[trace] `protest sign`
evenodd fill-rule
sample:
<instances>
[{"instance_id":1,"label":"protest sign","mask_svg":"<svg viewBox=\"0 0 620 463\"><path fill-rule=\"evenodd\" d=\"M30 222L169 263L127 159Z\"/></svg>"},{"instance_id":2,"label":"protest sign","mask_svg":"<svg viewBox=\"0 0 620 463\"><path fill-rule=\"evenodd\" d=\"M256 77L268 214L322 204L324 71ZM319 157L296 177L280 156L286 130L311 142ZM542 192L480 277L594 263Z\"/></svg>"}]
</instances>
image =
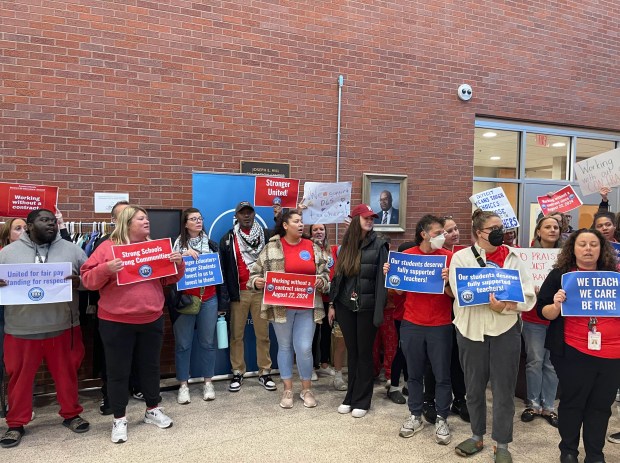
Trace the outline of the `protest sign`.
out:
<instances>
[{"instance_id":1,"label":"protest sign","mask_svg":"<svg viewBox=\"0 0 620 463\"><path fill-rule=\"evenodd\" d=\"M267 272L265 278L265 284L263 298L263 304L300 308L313 308L314 306L316 275L309 275L278 272Z\"/></svg>"},{"instance_id":2,"label":"protest sign","mask_svg":"<svg viewBox=\"0 0 620 463\"><path fill-rule=\"evenodd\" d=\"M442 294L444 291L445 283L441 276L442 270L446 265L447 256L443 255L424 255L395 252L389 252L388 261L390 265L390 269L386 276L385 287L402 291L435 294Z\"/></svg>"},{"instance_id":3,"label":"protest sign","mask_svg":"<svg viewBox=\"0 0 620 463\"><path fill-rule=\"evenodd\" d=\"M501 219L505 229L520 227L515 213L502 187L497 187L472 195L469 199L470 201L483 211L494 211Z\"/></svg>"},{"instance_id":4,"label":"protest sign","mask_svg":"<svg viewBox=\"0 0 620 463\"><path fill-rule=\"evenodd\" d=\"M620 276L619 272L601 271L578 271L565 273L562 277L562 288L566 293L566 300L562 303L561 310L562 316L603 317L620 317L620 305L618 288L620 284Z\"/></svg>"},{"instance_id":5,"label":"protest sign","mask_svg":"<svg viewBox=\"0 0 620 463\"><path fill-rule=\"evenodd\" d=\"M459 307L463 307L487 304L489 301L489 293L494 293L497 300L502 301L521 302L525 302L519 271L512 269L504 269L489 267L482 267L480 268L456 268L456 274L457 286L455 294Z\"/></svg>"},{"instance_id":6,"label":"protest sign","mask_svg":"<svg viewBox=\"0 0 620 463\"><path fill-rule=\"evenodd\" d=\"M58 188L50 186L42 186L23 184L0 183L0 216L11 217L26 218L30 211L38 209L47 209L55 213L58 194Z\"/></svg>"},{"instance_id":7,"label":"protest sign","mask_svg":"<svg viewBox=\"0 0 620 463\"><path fill-rule=\"evenodd\" d=\"M611 245L613 249L616 254L618 260L620 263L620 243L610 242Z\"/></svg>"},{"instance_id":8,"label":"protest sign","mask_svg":"<svg viewBox=\"0 0 620 463\"><path fill-rule=\"evenodd\" d=\"M533 278L535 288L539 289L555 263L560 252L561 248L515 248L515 251L519 256L529 271Z\"/></svg>"},{"instance_id":9,"label":"protest sign","mask_svg":"<svg viewBox=\"0 0 620 463\"><path fill-rule=\"evenodd\" d=\"M123 269L117 273L117 285L124 285L163 277L178 274L176 264L168 260L172 250L171 242L169 238L160 239L125 245L118 245L112 246L113 257L123 259Z\"/></svg>"},{"instance_id":10,"label":"protest sign","mask_svg":"<svg viewBox=\"0 0 620 463\"><path fill-rule=\"evenodd\" d=\"M63 263L25 264L0 264L0 279L7 281L7 286L0 288L0 305L42 304L72 301L72 281L64 278L72 274L72 264L68 262Z\"/></svg>"},{"instance_id":11,"label":"protest sign","mask_svg":"<svg viewBox=\"0 0 620 463\"><path fill-rule=\"evenodd\" d=\"M94 195L94 209L95 213L110 213L113 207L117 202L122 201L129 201L129 193L117 193L95 192Z\"/></svg>"},{"instance_id":12,"label":"protest sign","mask_svg":"<svg viewBox=\"0 0 620 463\"><path fill-rule=\"evenodd\" d=\"M569 185L557 191L550 197L547 195L537 197L538 202L544 215L547 215L551 212L560 212L564 213L580 207L583 203L574 190L572 186Z\"/></svg>"},{"instance_id":13,"label":"protest sign","mask_svg":"<svg viewBox=\"0 0 620 463\"><path fill-rule=\"evenodd\" d=\"M304 185L303 204L307 206L303 211L303 222L306 224L327 224L344 223L350 212L352 182L327 183L307 182Z\"/></svg>"},{"instance_id":14,"label":"protest sign","mask_svg":"<svg viewBox=\"0 0 620 463\"><path fill-rule=\"evenodd\" d=\"M620 148L605 152L596 156L585 159L575 164L575 175L583 195L598 193L602 187L612 187L620 185Z\"/></svg>"},{"instance_id":15,"label":"protest sign","mask_svg":"<svg viewBox=\"0 0 620 463\"><path fill-rule=\"evenodd\" d=\"M279 204L284 208L296 208L299 188L299 180L274 177L256 177L255 181L254 206L271 206Z\"/></svg>"},{"instance_id":16,"label":"protest sign","mask_svg":"<svg viewBox=\"0 0 620 463\"><path fill-rule=\"evenodd\" d=\"M177 290L183 290L208 286L218 285L223 283L223 278L220 264L219 253L206 253L199 255L197 260L190 256L183 257L186 266L184 276L177 283Z\"/></svg>"}]
</instances>

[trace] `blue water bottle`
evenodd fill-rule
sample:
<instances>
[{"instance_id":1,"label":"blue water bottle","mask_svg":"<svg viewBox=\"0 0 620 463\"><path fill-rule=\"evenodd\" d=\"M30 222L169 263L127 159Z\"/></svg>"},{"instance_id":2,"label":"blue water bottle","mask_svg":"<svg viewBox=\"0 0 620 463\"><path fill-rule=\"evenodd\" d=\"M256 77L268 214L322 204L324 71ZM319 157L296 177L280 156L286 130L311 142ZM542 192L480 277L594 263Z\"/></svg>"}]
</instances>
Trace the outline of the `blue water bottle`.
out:
<instances>
[{"instance_id":1,"label":"blue water bottle","mask_svg":"<svg viewBox=\"0 0 620 463\"><path fill-rule=\"evenodd\" d=\"M224 349L228 348L228 340L227 323L223 314L221 314L218 319L217 324L217 337L218 349Z\"/></svg>"}]
</instances>

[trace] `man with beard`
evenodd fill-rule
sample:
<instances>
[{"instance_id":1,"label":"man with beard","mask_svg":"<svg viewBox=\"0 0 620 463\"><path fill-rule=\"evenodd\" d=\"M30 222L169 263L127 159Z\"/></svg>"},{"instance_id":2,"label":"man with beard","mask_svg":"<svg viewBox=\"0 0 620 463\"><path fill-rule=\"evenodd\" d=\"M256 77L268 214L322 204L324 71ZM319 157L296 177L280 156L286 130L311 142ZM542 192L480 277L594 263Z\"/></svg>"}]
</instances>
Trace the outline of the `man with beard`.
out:
<instances>
[{"instance_id":1,"label":"man with beard","mask_svg":"<svg viewBox=\"0 0 620 463\"><path fill-rule=\"evenodd\" d=\"M0 440L0 447L16 447L25 433L24 426L32 419L32 392L35 375L43 359L54 380L64 426L77 433L89 431L89 423L78 415L84 410L79 404L77 372L84 354L77 304L60 302L36 304L7 305L5 309L5 362L9 380L8 393L9 409L6 418L9 429ZM71 279L74 290L80 285L79 269L86 260L86 256L82 249L60 237L56 218L53 212L45 209L31 211L26 220L27 231L20 238L0 251L0 264L18 264L71 262L73 274L65 279ZM0 280L0 287L8 286L5 280ZM72 300L77 301L77 294Z\"/></svg>"}]
</instances>

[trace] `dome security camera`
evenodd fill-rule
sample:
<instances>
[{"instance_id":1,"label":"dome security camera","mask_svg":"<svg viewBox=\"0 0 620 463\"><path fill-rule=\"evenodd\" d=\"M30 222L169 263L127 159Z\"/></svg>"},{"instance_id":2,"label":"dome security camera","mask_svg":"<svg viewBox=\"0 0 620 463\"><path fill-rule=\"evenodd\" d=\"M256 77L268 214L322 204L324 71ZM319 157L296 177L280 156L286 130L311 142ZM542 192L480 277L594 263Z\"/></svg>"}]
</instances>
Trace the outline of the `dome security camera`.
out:
<instances>
[{"instance_id":1,"label":"dome security camera","mask_svg":"<svg viewBox=\"0 0 620 463\"><path fill-rule=\"evenodd\" d=\"M459 98L463 101L467 101L471 99L473 95L473 91L471 86L468 84L461 84L458 88L457 93Z\"/></svg>"}]
</instances>

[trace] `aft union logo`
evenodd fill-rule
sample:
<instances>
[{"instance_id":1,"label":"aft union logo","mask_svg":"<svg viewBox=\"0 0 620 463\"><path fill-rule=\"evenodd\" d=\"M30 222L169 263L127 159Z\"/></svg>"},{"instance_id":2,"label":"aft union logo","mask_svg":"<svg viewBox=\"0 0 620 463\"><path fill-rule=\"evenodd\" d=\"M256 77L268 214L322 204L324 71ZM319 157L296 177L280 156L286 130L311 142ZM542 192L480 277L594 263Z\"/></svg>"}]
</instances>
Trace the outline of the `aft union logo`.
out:
<instances>
[{"instance_id":1,"label":"aft union logo","mask_svg":"<svg viewBox=\"0 0 620 463\"><path fill-rule=\"evenodd\" d=\"M401 281L400 277L397 275L393 275L389 277L389 281L392 286L399 286L399 285Z\"/></svg>"},{"instance_id":2,"label":"aft union logo","mask_svg":"<svg viewBox=\"0 0 620 463\"><path fill-rule=\"evenodd\" d=\"M153 271L151 266L145 264L140 267L138 273L139 271L139 275L144 278L147 278L151 276Z\"/></svg>"},{"instance_id":3,"label":"aft union logo","mask_svg":"<svg viewBox=\"0 0 620 463\"><path fill-rule=\"evenodd\" d=\"M470 303L474 298L474 293L470 290L463 290L461 294L461 300L466 303Z\"/></svg>"},{"instance_id":4,"label":"aft union logo","mask_svg":"<svg viewBox=\"0 0 620 463\"><path fill-rule=\"evenodd\" d=\"M40 301L44 298L45 294L44 290L42 288L38 287L32 287L28 292L28 296L31 300L36 302Z\"/></svg>"}]
</instances>

